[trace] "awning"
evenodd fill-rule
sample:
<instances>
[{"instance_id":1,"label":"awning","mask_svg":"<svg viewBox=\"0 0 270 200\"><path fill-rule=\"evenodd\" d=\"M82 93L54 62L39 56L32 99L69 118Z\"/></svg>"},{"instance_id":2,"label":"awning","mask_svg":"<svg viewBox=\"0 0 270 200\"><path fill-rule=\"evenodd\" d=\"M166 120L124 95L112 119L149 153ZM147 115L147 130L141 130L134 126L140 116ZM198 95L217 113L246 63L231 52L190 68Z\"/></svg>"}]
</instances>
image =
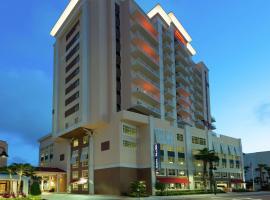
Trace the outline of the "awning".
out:
<instances>
[{"instance_id":1,"label":"awning","mask_svg":"<svg viewBox=\"0 0 270 200\"><path fill-rule=\"evenodd\" d=\"M244 183L243 180L239 179L231 179L231 183Z\"/></svg>"},{"instance_id":2,"label":"awning","mask_svg":"<svg viewBox=\"0 0 270 200\"><path fill-rule=\"evenodd\" d=\"M167 177L157 177L157 180L162 183L178 183L189 184L189 182L188 178L179 178L171 177L173 178Z\"/></svg>"}]
</instances>

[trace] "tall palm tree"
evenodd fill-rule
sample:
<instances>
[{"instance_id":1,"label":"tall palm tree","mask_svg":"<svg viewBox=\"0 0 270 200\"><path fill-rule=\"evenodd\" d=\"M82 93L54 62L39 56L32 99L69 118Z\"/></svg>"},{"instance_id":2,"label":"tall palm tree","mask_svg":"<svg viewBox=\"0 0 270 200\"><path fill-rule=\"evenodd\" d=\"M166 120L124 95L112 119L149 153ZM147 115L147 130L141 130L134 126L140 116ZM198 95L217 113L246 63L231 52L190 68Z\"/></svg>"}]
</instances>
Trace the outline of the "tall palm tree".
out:
<instances>
[{"instance_id":1,"label":"tall palm tree","mask_svg":"<svg viewBox=\"0 0 270 200\"><path fill-rule=\"evenodd\" d=\"M18 175L19 179L18 184L18 191L19 193L23 191L21 191L21 186L22 176L31 176L31 175L34 170L34 169L31 165L27 163L25 164L18 163L14 163L10 166L14 169L14 172Z\"/></svg>"},{"instance_id":2,"label":"tall palm tree","mask_svg":"<svg viewBox=\"0 0 270 200\"><path fill-rule=\"evenodd\" d=\"M198 154L194 156L196 160L201 160L203 163L203 178L202 176L203 181L204 189L207 190L207 166L209 163L209 180L212 188L213 182L214 175L213 177L214 164L212 163L219 161L219 158L213 150L209 150L208 148L205 148L200 150Z\"/></svg>"},{"instance_id":3,"label":"tall palm tree","mask_svg":"<svg viewBox=\"0 0 270 200\"><path fill-rule=\"evenodd\" d=\"M268 166L264 169L267 171L268 177L268 186L270 182L270 167Z\"/></svg>"},{"instance_id":4,"label":"tall palm tree","mask_svg":"<svg viewBox=\"0 0 270 200\"><path fill-rule=\"evenodd\" d=\"M260 186L263 187L264 185L264 171L267 166L266 164L258 164L258 166L255 170L259 172L259 174Z\"/></svg>"}]
</instances>

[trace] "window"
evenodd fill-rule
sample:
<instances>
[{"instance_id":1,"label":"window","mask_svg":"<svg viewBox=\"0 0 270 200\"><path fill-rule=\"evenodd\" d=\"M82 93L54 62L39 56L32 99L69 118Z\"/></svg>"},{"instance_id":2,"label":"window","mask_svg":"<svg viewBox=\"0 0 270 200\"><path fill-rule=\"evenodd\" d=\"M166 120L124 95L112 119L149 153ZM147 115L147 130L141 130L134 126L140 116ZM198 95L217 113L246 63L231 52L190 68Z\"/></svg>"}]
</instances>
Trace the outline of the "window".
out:
<instances>
[{"instance_id":1,"label":"window","mask_svg":"<svg viewBox=\"0 0 270 200\"><path fill-rule=\"evenodd\" d=\"M65 106L69 105L71 103L77 99L78 97L79 99L79 91L77 92L71 96L67 99L65 101Z\"/></svg>"},{"instance_id":2,"label":"window","mask_svg":"<svg viewBox=\"0 0 270 200\"><path fill-rule=\"evenodd\" d=\"M230 160L230 168L234 168L234 160Z\"/></svg>"},{"instance_id":3,"label":"window","mask_svg":"<svg viewBox=\"0 0 270 200\"><path fill-rule=\"evenodd\" d=\"M128 126L129 125L123 125L123 132L125 135L132 136L136 137L137 132L136 128Z\"/></svg>"},{"instance_id":4,"label":"window","mask_svg":"<svg viewBox=\"0 0 270 200\"><path fill-rule=\"evenodd\" d=\"M77 80L73 82L70 86L66 88L65 93L67 95L69 93L78 86L79 86L79 79L77 79Z\"/></svg>"},{"instance_id":5,"label":"window","mask_svg":"<svg viewBox=\"0 0 270 200\"><path fill-rule=\"evenodd\" d=\"M69 39L75 31L76 29L79 25L80 21L77 21L75 24L67 34L66 37L66 41L70 40Z\"/></svg>"},{"instance_id":6,"label":"window","mask_svg":"<svg viewBox=\"0 0 270 200\"><path fill-rule=\"evenodd\" d=\"M88 191L88 183L84 183L86 184L83 184L82 189L84 191Z\"/></svg>"},{"instance_id":7,"label":"window","mask_svg":"<svg viewBox=\"0 0 270 200\"><path fill-rule=\"evenodd\" d=\"M238 159L236 162L236 168L239 169L240 167L240 161Z\"/></svg>"},{"instance_id":8,"label":"window","mask_svg":"<svg viewBox=\"0 0 270 200\"><path fill-rule=\"evenodd\" d=\"M72 145L73 143L73 147L78 147L79 143L79 141L80 140L76 139L74 141L73 139Z\"/></svg>"},{"instance_id":9,"label":"window","mask_svg":"<svg viewBox=\"0 0 270 200\"><path fill-rule=\"evenodd\" d=\"M66 62L78 51L80 47L79 43L74 47L73 47L71 51L67 54L66 58Z\"/></svg>"},{"instance_id":10,"label":"window","mask_svg":"<svg viewBox=\"0 0 270 200\"><path fill-rule=\"evenodd\" d=\"M88 136L84 136L83 139L83 144L88 144L89 137Z\"/></svg>"},{"instance_id":11,"label":"window","mask_svg":"<svg viewBox=\"0 0 270 200\"><path fill-rule=\"evenodd\" d=\"M183 135L181 134L177 134L177 141L183 141Z\"/></svg>"},{"instance_id":12,"label":"window","mask_svg":"<svg viewBox=\"0 0 270 200\"><path fill-rule=\"evenodd\" d=\"M192 142L193 144L206 145L206 139L193 136L192 137Z\"/></svg>"},{"instance_id":13,"label":"window","mask_svg":"<svg viewBox=\"0 0 270 200\"><path fill-rule=\"evenodd\" d=\"M72 171L72 179L74 180L79 178L79 174L78 171Z\"/></svg>"},{"instance_id":14,"label":"window","mask_svg":"<svg viewBox=\"0 0 270 200\"><path fill-rule=\"evenodd\" d=\"M78 74L79 74L80 70L78 66L71 74L66 77L65 82L66 84L71 80Z\"/></svg>"},{"instance_id":15,"label":"window","mask_svg":"<svg viewBox=\"0 0 270 200\"><path fill-rule=\"evenodd\" d=\"M77 191L78 189L78 184L77 183L73 183L72 185L72 189L73 191Z\"/></svg>"},{"instance_id":16,"label":"window","mask_svg":"<svg viewBox=\"0 0 270 200\"><path fill-rule=\"evenodd\" d=\"M125 140L123 140L123 146L125 147L132 148L136 148L136 143L134 142L129 141Z\"/></svg>"},{"instance_id":17,"label":"window","mask_svg":"<svg viewBox=\"0 0 270 200\"><path fill-rule=\"evenodd\" d=\"M178 176L185 176L186 174L187 173L183 170L179 170L178 172Z\"/></svg>"},{"instance_id":18,"label":"window","mask_svg":"<svg viewBox=\"0 0 270 200\"><path fill-rule=\"evenodd\" d=\"M65 112L65 117L67 117L79 110L79 104L76 104L76 105L72 107Z\"/></svg>"},{"instance_id":19,"label":"window","mask_svg":"<svg viewBox=\"0 0 270 200\"><path fill-rule=\"evenodd\" d=\"M65 156L66 155L62 154L60 156L60 161L64 161L65 160Z\"/></svg>"},{"instance_id":20,"label":"window","mask_svg":"<svg viewBox=\"0 0 270 200\"><path fill-rule=\"evenodd\" d=\"M226 168L227 166L227 160L226 159L222 159L222 168Z\"/></svg>"},{"instance_id":21,"label":"window","mask_svg":"<svg viewBox=\"0 0 270 200\"><path fill-rule=\"evenodd\" d=\"M170 163L174 163L175 161L175 152L171 151L169 151L167 152L168 158L168 162Z\"/></svg>"},{"instance_id":22,"label":"window","mask_svg":"<svg viewBox=\"0 0 270 200\"><path fill-rule=\"evenodd\" d=\"M78 31L77 33L70 41L66 46L66 51L68 51L73 44L79 39L80 35L80 34Z\"/></svg>"},{"instance_id":23,"label":"window","mask_svg":"<svg viewBox=\"0 0 270 200\"><path fill-rule=\"evenodd\" d=\"M82 177L84 178L88 178L88 170L82 170Z\"/></svg>"},{"instance_id":24,"label":"window","mask_svg":"<svg viewBox=\"0 0 270 200\"><path fill-rule=\"evenodd\" d=\"M72 69L78 62L79 64L80 58L80 57L78 54L66 67L65 72L66 70L66 73Z\"/></svg>"},{"instance_id":25,"label":"window","mask_svg":"<svg viewBox=\"0 0 270 200\"><path fill-rule=\"evenodd\" d=\"M102 142L101 145L101 151L105 151L110 149L110 141L105 141L107 142Z\"/></svg>"},{"instance_id":26,"label":"window","mask_svg":"<svg viewBox=\"0 0 270 200\"><path fill-rule=\"evenodd\" d=\"M227 178L227 173L225 172L221 172L221 178Z\"/></svg>"},{"instance_id":27,"label":"window","mask_svg":"<svg viewBox=\"0 0 270 200\"><path fill-rule=\"evenodd\" d=\"M88 160L86 160L82 162L82 167L88 167Z\"/></svg>"},{"instance_id":28,"label":"window","mask_svg":"<svg viewBox=\"0 0 270 200\"><path fill-rule=\"evenodd\" d=\"M166 174L165 173L165 169L163 168L161 168L157 174L161 176L165 176Z\"/></svg>"},{"instance_id":29,"label":"window","mask_svg":"<svg viewBox=\"0 0 270 200\"><path fill-rule=\"evenodd\" d=\"M174 169L168 169L168 175L171 176L175 176L176 174L176 170Z\"/></svg>"}]
</instances>

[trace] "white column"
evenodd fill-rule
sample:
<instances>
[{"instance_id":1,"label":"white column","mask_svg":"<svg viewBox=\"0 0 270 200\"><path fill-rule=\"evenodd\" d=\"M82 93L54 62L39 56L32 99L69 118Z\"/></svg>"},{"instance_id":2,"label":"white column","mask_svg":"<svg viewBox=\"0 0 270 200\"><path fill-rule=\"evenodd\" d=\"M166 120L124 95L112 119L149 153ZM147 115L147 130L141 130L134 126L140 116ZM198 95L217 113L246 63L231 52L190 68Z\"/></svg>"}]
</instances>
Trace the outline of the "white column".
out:
<instances>
[{"instance_id":1,"label":"white column","mask_svg":"<svg viewBox=\"0 0 270 200\"><path fill-rule=\"evenodd\" d=\"M89 156L88 163L88 169L89 183L88 187L89 189L89 194L94 194L94 138L93 134L90 134L89 137L89 149L88 158Z\"/></svg>"},{"instance_id":2,"label":"white column","mask_svg":"<svg viewBox=\"0 0 270 200\"><path fill-rule=\"evenodd\" d=\"M70 175L71 171L70 163L71 153L71 144L69 144L69 145L66 156L67 162L67 180L66 184L67 192L70 192L70 183L71 179Z\"/></svg>"},{"instance_id":3,"label":"white column","mask_svg":"<svg viewBox=\"0 0 270 200\"><path fill-rule=\"evenodd\" d=\"M28 195L29 188L28 177L27 179L23 179L23 193L27 195Z\"/></svg>"},{"instance_id":4,"label":"white column","mask_svg":"<svg viewBox=\"0 0 270 200\"><path fill-rule=\"evenodd\" d=\"M56 192L59 193L60 189L60 178L58 173L56 176Z\"/></svg>"},{"instance_id":5,"label":"white column","mask_svg":"<svg viewBox=\"0 0 270 200\"><path fill-rule=\"evenodd\" d=\"M41 190L43 193L44 189L44 183L43 176L41 176Z\"/></svg>"}]
</instances>

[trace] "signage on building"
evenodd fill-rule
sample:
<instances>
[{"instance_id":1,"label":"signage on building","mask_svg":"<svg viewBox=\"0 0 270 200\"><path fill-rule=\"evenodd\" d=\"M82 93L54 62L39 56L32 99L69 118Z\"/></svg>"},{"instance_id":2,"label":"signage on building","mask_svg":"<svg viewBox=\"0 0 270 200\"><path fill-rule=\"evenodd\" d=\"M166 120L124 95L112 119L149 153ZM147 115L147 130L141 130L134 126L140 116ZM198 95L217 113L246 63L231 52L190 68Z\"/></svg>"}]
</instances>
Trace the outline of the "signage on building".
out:
<instances>
[{"instance_id":1,"label":"signage on building","mask_svg":"<svg viewBox=\"0 0 270 200\"><path fill-rule=\"evenodd\" d=\"M158 143L154 144L154 155L155 169L157 171L159 171L161 167L160 154L160 145L161 144Z\"/></svg>"}]
</instances>

